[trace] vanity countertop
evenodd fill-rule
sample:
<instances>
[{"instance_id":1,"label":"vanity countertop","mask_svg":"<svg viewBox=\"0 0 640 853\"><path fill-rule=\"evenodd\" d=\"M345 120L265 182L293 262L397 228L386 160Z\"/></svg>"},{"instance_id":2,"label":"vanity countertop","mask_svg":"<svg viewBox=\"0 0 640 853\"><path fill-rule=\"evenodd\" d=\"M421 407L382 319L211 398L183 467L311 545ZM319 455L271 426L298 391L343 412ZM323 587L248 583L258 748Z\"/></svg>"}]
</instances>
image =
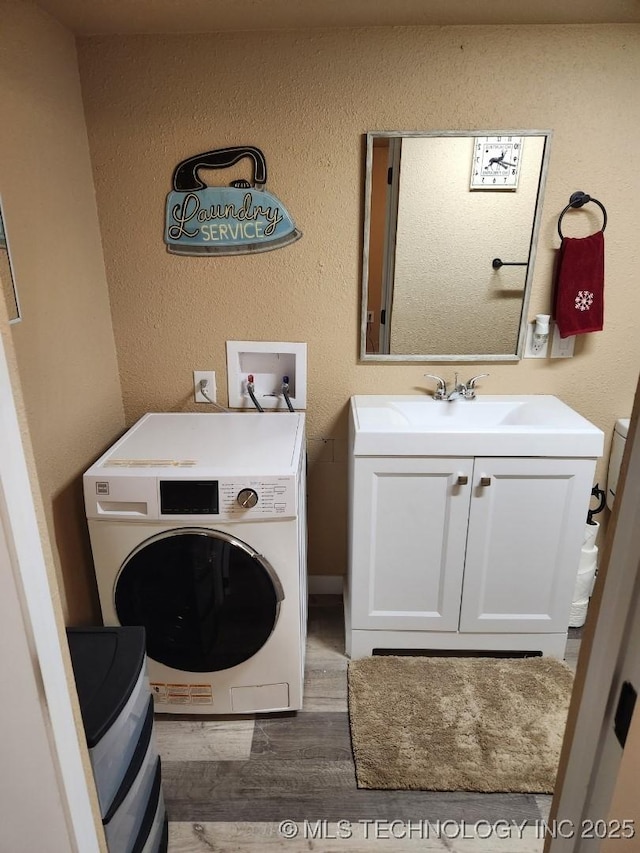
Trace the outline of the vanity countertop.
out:
<instances>
[{"instance_id":1,"label":"vanity countertop","mask_svg":"<svg viewBox=\"0 0 640 853\"><path fill-rule=\"evenodd\" d=\"M352 452L357 456L389 455L394 456L498 456L599 457L603 453L604 435L602 431L558 398L551 395L483 395L471 400L446 401L418 395L359 395L351 398Z\"/></svg>"}]
</instances>

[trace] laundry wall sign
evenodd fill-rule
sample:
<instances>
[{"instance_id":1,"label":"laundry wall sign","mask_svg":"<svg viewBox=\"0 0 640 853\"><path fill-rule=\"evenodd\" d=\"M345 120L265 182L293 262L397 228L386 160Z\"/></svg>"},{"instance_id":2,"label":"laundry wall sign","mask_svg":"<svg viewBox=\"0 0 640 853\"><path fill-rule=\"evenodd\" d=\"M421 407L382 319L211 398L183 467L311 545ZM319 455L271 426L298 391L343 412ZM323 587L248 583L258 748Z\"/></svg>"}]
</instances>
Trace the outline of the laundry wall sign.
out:
<instances>
[{"instance_id":1,"label":"laundry wall sign","mask_svg":"<svg viewBox=\"0 0 640 853\"><path fill-rule=\"evenodd\" d=\"M216 149L193 156L179 163L173 172L173 189L167 196L164 240L170 253L190 256L244 254L267 251L288 245L302 236L285 207L276 196L266 190L267 170L265 157L260 149L249 146ZM253 162L253 181L235 180L224 186L208 186L199 178L199 169L223 169L232 167L245 157Z\"/></svg>"}]
</instances>

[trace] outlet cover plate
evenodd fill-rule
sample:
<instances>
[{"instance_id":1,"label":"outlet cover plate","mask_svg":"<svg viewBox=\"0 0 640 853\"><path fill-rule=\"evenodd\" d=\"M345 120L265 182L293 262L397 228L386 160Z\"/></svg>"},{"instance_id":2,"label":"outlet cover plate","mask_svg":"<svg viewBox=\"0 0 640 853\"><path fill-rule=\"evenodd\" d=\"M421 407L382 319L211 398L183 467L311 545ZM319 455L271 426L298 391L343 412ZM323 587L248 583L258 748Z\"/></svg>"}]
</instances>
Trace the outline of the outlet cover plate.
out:
<instances>
[{"instance_id":1,"label":"outlet cover plate","mask_svg":"<svg viewBox=\"0 0 640 853\"><path fill-rule=\"evenodd\" d=\"M194 383L194 397L196 403L201 403L210 404L217 401L217 393L215 375L215 371L193 371ZM201 392L199 386L201 380L207 380L208 384L206 389L208 396L212 399L210 401L205 398Z\"/></svg>"},{"instance_id":2,"label":"outlet cover plate","mask_svg":"<svg viewBox=\"0 0 640 853\"><path fill-rule=\"evenodd\" d=\"M533 337L535 326L535 322L530 322L527 326L527 331L525 347L524 358L545 358L547 355L549 339L546 340L542 346L534 348Z\"/></svg>"}]
</instances>

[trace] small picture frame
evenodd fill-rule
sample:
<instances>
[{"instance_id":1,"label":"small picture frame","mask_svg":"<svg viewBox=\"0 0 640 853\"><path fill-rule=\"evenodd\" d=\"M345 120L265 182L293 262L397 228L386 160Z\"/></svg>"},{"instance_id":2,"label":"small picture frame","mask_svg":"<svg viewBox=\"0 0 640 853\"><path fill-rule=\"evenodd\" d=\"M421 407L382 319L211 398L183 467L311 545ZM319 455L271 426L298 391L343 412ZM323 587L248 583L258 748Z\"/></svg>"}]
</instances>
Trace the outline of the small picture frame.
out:
<instances>
[{"instance_id":1,"label":"small picture frame","mask_svg":"<svg viewBox=\"0 0 640 853\"><path fill-rule=\"evenodd\" d=\"M470 189L497 190L508 190L515 191L518 185L522 155L523 143L523 138L519 136L500 135L475 137L473 150Z\"/></svg>"}]
</instances>

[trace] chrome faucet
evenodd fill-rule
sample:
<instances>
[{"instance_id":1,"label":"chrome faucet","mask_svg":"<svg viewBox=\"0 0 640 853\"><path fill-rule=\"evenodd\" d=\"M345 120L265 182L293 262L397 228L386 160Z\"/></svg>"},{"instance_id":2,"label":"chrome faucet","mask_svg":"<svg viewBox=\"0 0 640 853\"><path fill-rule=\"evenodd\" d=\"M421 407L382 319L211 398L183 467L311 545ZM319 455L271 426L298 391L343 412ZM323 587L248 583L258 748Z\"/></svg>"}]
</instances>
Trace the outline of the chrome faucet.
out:
<instances>
[{"instance_id":1,"label":"chrome faucet","mask_svg":"<svg viewBox=\"0 0 640 853\"><path fill-rule=\"evenodd\" d=\"M489 374L485 373L474 376L465 383L458 382L458 374L456 371L455 376L453 389L447 394L447 388L446 381L440 377L430 374L424 374L425 378L431 378L437 381L437 386L432 397L436 400L444 400L452 402L458 399L473 400L476 396L476 382L481 378L488 376Z\"/></svg>"},{"instance_id":2,"label":"chrome faucet","mask_svg":"<svg viewBox=\"0 0 640 853\"><path fill-rule=\"evenodd\" d=\"M463 383L458 383L458 374L456 371L454 381L454 389L444 398L449 402L453 401L460 398L465 399L467 392L467 386Z\"/></svg>"}]
</instances>

